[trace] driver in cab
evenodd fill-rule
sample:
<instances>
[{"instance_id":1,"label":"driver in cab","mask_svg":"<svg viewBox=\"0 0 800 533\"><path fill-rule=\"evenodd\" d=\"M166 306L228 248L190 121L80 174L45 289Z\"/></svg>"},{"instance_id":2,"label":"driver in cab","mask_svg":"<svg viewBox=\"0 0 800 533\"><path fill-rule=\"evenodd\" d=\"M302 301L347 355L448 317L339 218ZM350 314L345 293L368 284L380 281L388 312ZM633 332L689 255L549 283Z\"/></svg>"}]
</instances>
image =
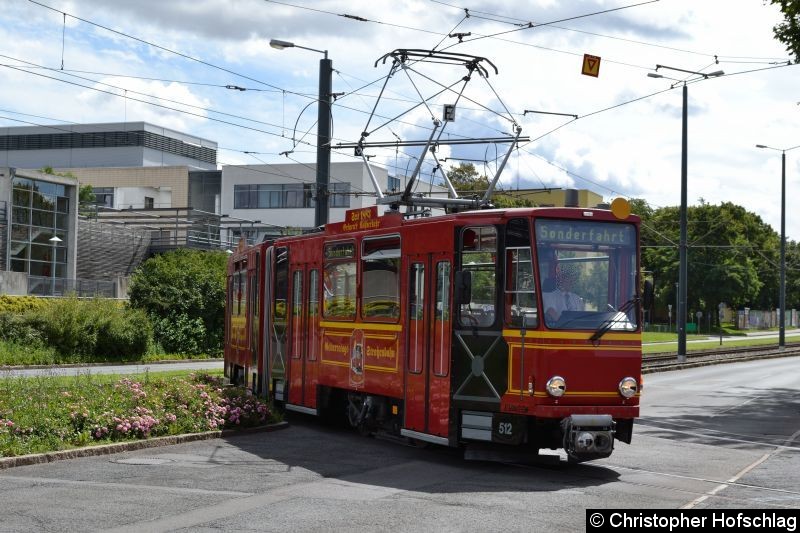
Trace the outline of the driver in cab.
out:
<instances>
[{"instance_id":1,"label":"driver in cab","mask_svg":"<svg viewBox=\"0 0 800 533\"><path fill-rule=\"evenodd\" d=\"M561 263L555 267L555 276L545 279L542 286L543 290L543 301L545 316L548 322L553 323L558 321L564 311L583 311L585 308L584 300L572 291L579 274L577 264Z\"/></svg>"}]
</instances>

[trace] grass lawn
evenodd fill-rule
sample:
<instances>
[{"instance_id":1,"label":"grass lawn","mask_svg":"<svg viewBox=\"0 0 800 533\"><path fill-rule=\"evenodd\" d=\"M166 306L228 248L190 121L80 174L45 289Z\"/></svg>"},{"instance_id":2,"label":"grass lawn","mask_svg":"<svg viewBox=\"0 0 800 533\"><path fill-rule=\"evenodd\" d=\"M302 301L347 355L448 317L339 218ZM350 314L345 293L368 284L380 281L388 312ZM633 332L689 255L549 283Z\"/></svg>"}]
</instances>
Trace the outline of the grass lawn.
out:
<instances>
[{"instance_id":1,"label":"grass lawn","mask_svg":"<svg viewBox=\"0 0 800 533\"><path fill-rule=\"evenodd\" d=\"M8 377L0 379L0 457L5 457L53 451L83 446L221 429L256 426L277 420L268 407L243 389L235 387L222 387L221 372L209 373L166 372L124 376L83 374L71 377Z\"/></svg>"},{"instance_id":2,"label":"grass lawn","mask_svg":"<svg viewBox=\"0 0 800 533\"><path fill-rule=\"evenodd\" d=\"M737 347L746 346L769 345L771 344L777 346L779 340L775 337L770 337L766 338L756 337L744 338L738 337L734 339L728 338L723 338L723 347ZM657 344L643 345L643 354L653 353L672 352L677 352L677 335L671 334L675 342L666 342ZM720 344L719 339L702 342L687 343L687 351L691 351L714 348L719 348ZM790 337L786 336L786 345L800 343L800 337ZM647 340L647 332L642 342L658 342L660 341ZM691 340L698 337L693 335L688 335L686 340ZM699 336L700 338L706 338L709 336Z\"/></svg>"},{"instance_id":3,"label":"grass lawn","mask_svg":"<svg viewBox=\"0 0 800 533\"><path fill-rule=\"evenodd\" d=\"M663 332L643 332L642 343L665 342L677 342L678 337L677 333ZM708 335L704 334L703 335L687 334L687 340L700 339L704 339L708 337Z\"/></svg>"}]
</instances>

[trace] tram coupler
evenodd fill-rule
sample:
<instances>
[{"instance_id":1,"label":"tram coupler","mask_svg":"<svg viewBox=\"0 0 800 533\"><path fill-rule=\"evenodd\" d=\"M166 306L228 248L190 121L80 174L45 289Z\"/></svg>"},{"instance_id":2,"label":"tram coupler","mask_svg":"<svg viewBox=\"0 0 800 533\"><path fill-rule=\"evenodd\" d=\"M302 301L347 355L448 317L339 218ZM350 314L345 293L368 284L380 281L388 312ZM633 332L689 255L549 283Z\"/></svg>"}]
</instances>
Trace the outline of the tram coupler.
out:
<instances>
[{"instance_id":1,"label":"tram coupler","mask_svg":"<svg viewBox=\"0 0 800 533\"><path fill-rule=\"evenodd\" d=\"M570 461L579 462L607 457L611 455L614 444L615 424L611 415L571 415L561 421L564 448Z\"/></svg>"}]
</instances>

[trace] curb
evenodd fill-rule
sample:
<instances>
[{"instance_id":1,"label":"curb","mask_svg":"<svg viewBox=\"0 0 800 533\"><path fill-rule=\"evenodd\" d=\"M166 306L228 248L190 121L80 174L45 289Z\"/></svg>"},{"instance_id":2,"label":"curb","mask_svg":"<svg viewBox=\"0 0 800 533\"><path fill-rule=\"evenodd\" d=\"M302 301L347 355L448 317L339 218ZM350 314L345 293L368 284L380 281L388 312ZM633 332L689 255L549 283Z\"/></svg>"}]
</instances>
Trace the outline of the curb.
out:
<instances>
[{"instance_id":1,"label":"curb","mask_svg":"<svg viewBox=\"0 0 800 533\"><path fill-rule=\"evenodd\" d=\"M38 454L33 454L14 457L0 458L0 471L20 466L48 463L61 460L104 455L109 455L122 452L172 445L217 438L225 438L256 433L276 431L288 428L289 424L285 420L274 424L239 430L223 430L159 437L148 439L63 450Z\"/></svg>"},{"instance_id":2,"label":"curb","mask_svg":"<svg viewBox=\"0 0 800 533\"><path fill-rule=\"evenodd\" d=\"M113 366L142 366L166 364L207 362L224 362L223 358L198 358L194 359L166 360L151 361L125 362L80 363L57 364L47 365L0 365L0 371L35 369L66 368L96 367Z\"/></svg>"}]
</instances>

